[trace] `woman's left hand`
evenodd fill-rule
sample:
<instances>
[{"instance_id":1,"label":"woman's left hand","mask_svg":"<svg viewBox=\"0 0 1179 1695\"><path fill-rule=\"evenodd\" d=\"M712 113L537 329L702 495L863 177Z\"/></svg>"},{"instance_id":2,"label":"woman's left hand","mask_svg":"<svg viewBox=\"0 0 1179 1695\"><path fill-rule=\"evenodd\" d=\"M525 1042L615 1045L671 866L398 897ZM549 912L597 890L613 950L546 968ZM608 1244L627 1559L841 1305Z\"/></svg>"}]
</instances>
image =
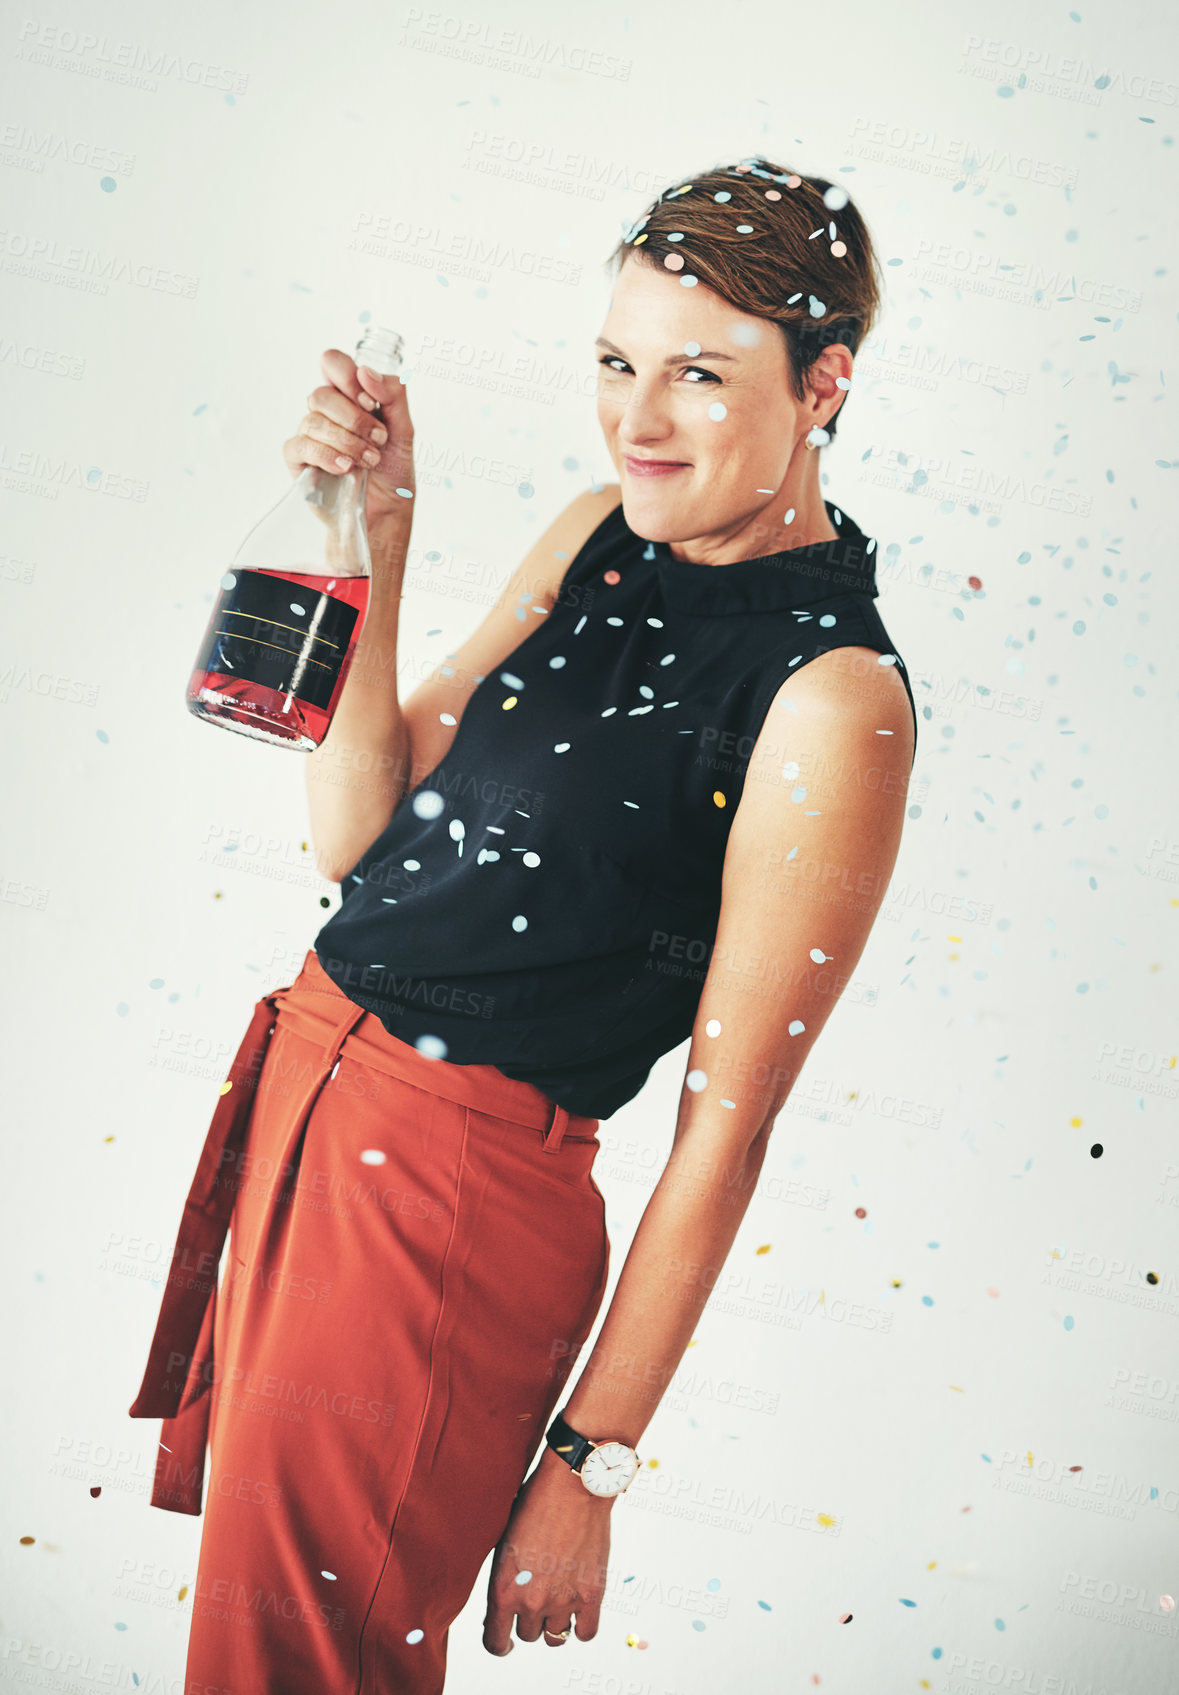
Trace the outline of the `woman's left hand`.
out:
<instances>
[{"instance_id":1,"label":"woman's left hand","mask_svg":"<svg viewBox=\"0 0 1179 1695\"><path fill-rule=\"evenodd\" d=\"M549 1647L562 1647L576 1614L575 1633L579 1640L590 1640L597 1632L609 1554L611 1500L594 1498L564 1461L547 1449L537 1468L519 1490L509 1521L497 1546L490 1575L483 1641L488 1652L501 1656L513 1650L512 1627L517 1618L516 1635L525 1642L542 1638Z\"/></svg>"}]
</instances>

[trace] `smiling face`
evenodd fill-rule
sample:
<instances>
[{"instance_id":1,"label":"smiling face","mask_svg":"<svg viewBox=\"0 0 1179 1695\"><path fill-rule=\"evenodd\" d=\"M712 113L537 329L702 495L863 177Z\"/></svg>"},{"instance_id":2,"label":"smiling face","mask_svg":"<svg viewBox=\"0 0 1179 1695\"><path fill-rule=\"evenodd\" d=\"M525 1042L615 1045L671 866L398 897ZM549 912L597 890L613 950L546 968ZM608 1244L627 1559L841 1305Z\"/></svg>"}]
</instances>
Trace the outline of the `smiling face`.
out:
<instances>
[{"instance_id":1,"label":"smiling face","mask_svg":"<svg viewBox=\"0 0 1179 1695\"><path fill-rule=\"evenodd\" d=\"M704 284L684 289L676 275L630 257L622 264L598 344L598 418L621 485L625 522L646 539L686 544L673 555L713 563L761 555L834 535L819 492L818 454L802 445L811 426L832 416L842 398L835 377L851 375L851 354L839 344L826 350L809 378L813 389L802 403L794 397L786 342L776 323L740 312ZM793 508L792 534L783 521Z\"/></svg>"}]
</instances>

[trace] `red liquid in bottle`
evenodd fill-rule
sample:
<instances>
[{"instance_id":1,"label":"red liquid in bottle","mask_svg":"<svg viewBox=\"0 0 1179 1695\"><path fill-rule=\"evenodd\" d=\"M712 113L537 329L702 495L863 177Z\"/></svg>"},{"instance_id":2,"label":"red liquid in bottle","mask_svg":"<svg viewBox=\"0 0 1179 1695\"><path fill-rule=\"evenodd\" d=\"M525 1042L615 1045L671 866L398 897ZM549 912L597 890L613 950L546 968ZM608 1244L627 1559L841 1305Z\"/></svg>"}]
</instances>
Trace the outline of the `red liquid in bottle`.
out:
<instances>
[{"instance_id":1,"label":"red liquid in bottle","mask_svg":"<svg viewBox=\"0 0 1179 1695\"><path fill-rule=\"evenodd\" d=\"M343 689L368 606L371 579L231 568L213 611L187 690L187 706L195 715L262 740L311 750L322 742Z\"/></svg>"}]
</instances>

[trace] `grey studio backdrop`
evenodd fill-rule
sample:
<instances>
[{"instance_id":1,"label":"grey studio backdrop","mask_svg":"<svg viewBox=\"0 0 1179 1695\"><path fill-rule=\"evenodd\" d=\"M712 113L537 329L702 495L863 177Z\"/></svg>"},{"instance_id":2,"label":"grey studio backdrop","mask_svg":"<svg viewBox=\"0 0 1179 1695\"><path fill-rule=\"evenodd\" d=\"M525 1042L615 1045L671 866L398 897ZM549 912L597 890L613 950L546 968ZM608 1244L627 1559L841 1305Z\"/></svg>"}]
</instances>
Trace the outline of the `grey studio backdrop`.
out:
<instances>
[{"instance_id":1,"label":"grey studio backdrop","mask_svg":"<svg viewBox=\"0 0 1179 1695\"><path fill-rule=\"evenodd\" d=\"M448 1690L693 1695L719 1690L1154 1695L1174 1687L1179 1573L1175 1000L1179 833L1174 794L1173 364L1176 35L1163 4L770 6L356 7L55 4L2 20L5 286L1 695L7 770L3 865L9 1158L4 1239L10 1300L0 1674L5 1689L180 1691L201 1522L148 1508L158 1424L129 1421L186 1188L226 1069L256 998L292 977L337 891L313 870L300 756L213 731L186 715L182 694L220 573L245 532L290 486L279 453L319 379L319 353L385 321L407 336L419 493L399 663L403 695L475 626L540 530L580 490L614 477L595 424L593 340L606 307L605 253L661 187L757 152L847 185L874 231L890 292L824 466L825 493L879 539L881 612L910 668L922 721L902 855L867 949L778 1122L756 1196L683 1365L639 1447L649 1464L612 1517L611 1575L597 1639L491 1658L479 1641L488 1567L452 1632ZM670 1144L686 1044L601 1131L613 1283Z\"/></svg>"}]
</instances>

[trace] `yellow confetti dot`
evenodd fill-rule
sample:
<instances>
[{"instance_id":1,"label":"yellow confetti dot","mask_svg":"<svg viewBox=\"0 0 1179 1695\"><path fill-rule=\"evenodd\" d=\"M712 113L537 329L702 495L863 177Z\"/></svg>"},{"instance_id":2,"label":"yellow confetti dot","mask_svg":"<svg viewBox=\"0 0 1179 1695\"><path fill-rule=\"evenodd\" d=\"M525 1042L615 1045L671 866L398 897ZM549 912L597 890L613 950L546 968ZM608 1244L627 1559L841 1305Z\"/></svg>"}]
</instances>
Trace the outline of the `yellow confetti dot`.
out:
<instances>
[{"instance_id":1,"label":"yellow confetti dot","mask_svg":"<svg viewBox=\"0 0 1179 1695\"><path fill-rule=\"evenodd\" d=\"M759 1246L756 1250L756 1255L762 1255L771 1251L771 1244L764 1244Z\"/></svg>"},{"instance_id":2,"label":"yellow confetti dot","mask_svg":"<svg viewBox=\"0 0 1179 1695\"><path fill-rule=\"evenodd\" d=\"M636 238L632 245L637 246L648 240L648 234L645 232Z\"/></svg>"},{"instance_id":3,"label":"yellow confetti dot","mask_svg":"<svg viewBox=\"0 0 1179 1695\"><path fill-rule=\"evenodd\" d=\"M636 1647L638 1640L637 1636L633 1634L628 1634L626 1641L628 1647Z\"/></svg>"},{"instance_id":4,"label":"yellow confetti dot","mask_svg":"<svg viewBox=\"0 0 1179 1695\"><path fill-rule=\"evenodd\" d=\"M654 1458L646 1460L646 1464L649 1469L657 1469L660 1462Z\"/></svg>"},{"instance_id":5,"label":"yellow confetti dot","mask_svg":"<svg viewBox=\"0 0 1179 1695\"><path fill-rule=\"evenodd\" d=\"M189 1586L186 1584L181 1587L178 1593L178 1601L183 1602L189 1591Z\"/></svg>"},{"instance_id":6,"label":"yellow confetti dot","mask_svg":"<svg viewBox=\"0 0 1179 1695\"><path fill-rule=\"evenodd\" d=\"M826 1514L820 1513L816 1515L818 1524L826 1528L833 1527L836 1522L835 1518Z\"/></svg>"},{"instance_id":7,"label":"yellow confetti dot","mask_svg":"<svg viewBox=\"0 0 1179 1695\"><path fill-rule=\"evenodd\" d=\"M959 935L951 935L946 938L951 942L956 943L961 943L963 938Z\"/></svg>"},{"instance_id":8,"label":"yellow confetti dot","mask_svg":"<svg viewBox=\"0 0 1179 1695\"><path fill-rule=\"evenodd\" d=\"M1027 1463L1030 1469L1034 1464L1031 1450L1028 1450L1027 1457Z\"/></svg>"},{"instance_id":9,"label":"yellow confetti dot","mask_svg":"<svg viewBox=\"0 0 1179 1695\"><path fill-rule=\"evenodd\" d=\"M114 1133L103 1137L104 1143L108 1143L113 1142L115 1139Z\"/></svg>"},{"instance_id":10,"label":"yellow confetti dot","mask_svg":"<svg viewBox=\"0 0 1179 1695\"><path fill-rule=\"evenodd\" d=\"M514 696L509 696L502 703L502 710L508 710L514 707L518 701L518 697Z\"/></svg>"},{"instance_id":11,"label":"yellow confetti dot","mask_svg":"<svg viewBox=\"0 0 1179 1695\"><path fill-rule=\"evenodd\" d=\"M931 1570L936 1569L937 1561L932 1561L927 1564L927 1570Z\"/></svg>"},{"instance_id":12,"label":"yellow confetti dot","mask_svg":"<svg viewBox=\"0 0 1179 1695\"><path fill-rule=\"evenodd\" d=\"M219 1092L222 1097L232 1090L233 1084L232 1080L227 1080L221 1087Z\"/></svg>"},{"instance_id":13,"label":"yellow confetti dot","mask_svg":"<svg viewBox=\"0 0 1179 1695\"><path fill-rule=\"evenodd\" d=\"M1080 1116L1075 1116L1070 1119L1070 1127L1076 1128L1081 1127L1083 1121Z\"/></svg>"},{"instance_id":14,"label":"yellow confetti dot","mask_svg":"<svg viewBox=\"0 0 1179 1695\"><path fill-rule=\"evenodd\" d=\"M900 1288L902 1285L902 1280L895 1278L891 1280L891 1286L895 1288Z\"/></svg>"},{"instance_id":15,"label":"yellow confetti dot","mask_svg":"<svg viewBox=\"0 0 1179 1695\"><path fill-rule=\"evenodd\" d=\"M951 1390L955 1392L964 1393L964 1390L958 1386L951 1384L949 1386Z\"/></svg>"},{"instance_id":16,"label":"yellow confetti dot","mask_svg":"<svg viewBox=\"0 0 1179 1695\"><path fill-rule=\"evenodd\" d=\"M714 791L712 798L715 805L719 808L724 808L727 803L726 798L722 792L718 791Z\"/></svg>"}]
</instances>

